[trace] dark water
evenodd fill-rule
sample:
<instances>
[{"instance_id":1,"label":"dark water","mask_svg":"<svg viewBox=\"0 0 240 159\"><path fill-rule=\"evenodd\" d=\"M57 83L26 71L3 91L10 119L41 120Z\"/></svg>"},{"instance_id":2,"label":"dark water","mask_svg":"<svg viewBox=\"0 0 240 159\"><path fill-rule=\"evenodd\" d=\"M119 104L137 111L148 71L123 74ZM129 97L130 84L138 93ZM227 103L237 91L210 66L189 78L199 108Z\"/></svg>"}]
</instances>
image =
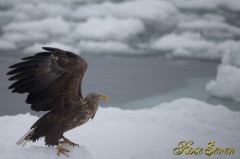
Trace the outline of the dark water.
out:
<instances>
[{"instance_id":1,"label":"dark water","mask_svg":"<svg viewBox=\"0 0 240 159\"><path fill-rule=\"evenodd\" d=\"M218 63L216 62L203 61L180 59L169 59L161 56L141 57L124 57L102 56L81 55L88 61L88 69L83 80L83 94L85 95L90 92L94 91L101 92L110 96L110 103L101 103L101 106L106 107L110 106L123 108L126 109L137 109L150 107L163 102L168 102L177 98L188 97L207 101L208 103L221 104L221 100L210 98L209 94L205 91L205 86L208 81L215 78ZM17 58L1 57L0 62L1 69L0 98L1 104L0 111L0 115L11 115L29 112L29 107L25 102L26 95L21 94L13 94L7 88L10 84L5 73L9 71L8 66L20 60ZM229 105L234 108L232 100Z\"/></svg>"}]
</instances>

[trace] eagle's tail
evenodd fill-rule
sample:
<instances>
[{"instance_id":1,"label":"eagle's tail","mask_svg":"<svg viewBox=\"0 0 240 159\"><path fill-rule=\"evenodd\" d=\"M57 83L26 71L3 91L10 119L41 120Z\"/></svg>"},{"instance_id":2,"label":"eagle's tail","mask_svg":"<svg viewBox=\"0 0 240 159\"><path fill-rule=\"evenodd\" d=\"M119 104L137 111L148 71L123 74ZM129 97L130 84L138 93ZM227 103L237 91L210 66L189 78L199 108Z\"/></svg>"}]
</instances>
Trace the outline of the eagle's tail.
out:
<instances>
[{"instance_id":1,"label":"eagle's tail","mask_svg":"<svg viewBox=\"0 0 240 159\"><path fill-rule=\"evenodd\" d=\"M36 128L33 128L31 129L23 136L18 140L16 144L19 145L20 145L24 146L26 143L31 137L35 129Z\"/></svg>"}]
</instances>

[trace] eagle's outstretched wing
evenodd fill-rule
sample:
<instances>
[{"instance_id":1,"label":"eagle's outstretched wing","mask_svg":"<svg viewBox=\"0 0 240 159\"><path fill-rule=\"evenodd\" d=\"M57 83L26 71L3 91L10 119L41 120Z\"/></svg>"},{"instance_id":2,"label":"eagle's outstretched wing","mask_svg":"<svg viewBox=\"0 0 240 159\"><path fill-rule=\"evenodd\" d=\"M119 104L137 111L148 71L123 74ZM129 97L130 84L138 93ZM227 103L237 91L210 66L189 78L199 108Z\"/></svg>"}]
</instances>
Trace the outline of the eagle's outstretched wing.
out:
<instances>
[{"instance_id":1,"label":"eagle's outstretched wing","mask_svg":"<svg viewBox=\"0 0 240 159\"><path fill-rule=\"evenodd\" d=\"M38 53L33 56L22 58L23 62L18 63L9 67L9 68L14 69L7 73L7 74L12 76L8 79L17 81L8 88L14 90L11 92L24 93L29 93L25 103L31 104L31 109L37 111L47 111L49 110L63 108L68 105L69 99L70 98L74 99L72 101L82 98L81 87L82 79L85 72L87 68L87 63L82 57L78 56L73 53L55 48L45 47L42 48L47 51Z\"/></svg>"}]
</instances>

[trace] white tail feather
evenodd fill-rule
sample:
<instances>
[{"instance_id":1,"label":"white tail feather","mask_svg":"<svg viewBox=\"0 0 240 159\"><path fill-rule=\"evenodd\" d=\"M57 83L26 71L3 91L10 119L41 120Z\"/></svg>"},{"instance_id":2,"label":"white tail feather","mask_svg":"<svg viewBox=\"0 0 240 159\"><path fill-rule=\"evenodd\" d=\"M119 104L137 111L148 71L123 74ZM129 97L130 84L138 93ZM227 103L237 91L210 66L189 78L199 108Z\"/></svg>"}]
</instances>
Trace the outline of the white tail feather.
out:
<instances>
[{"instance_id":1,"label":"white tail feather","mask_svg":"<svg viewBox=\"0 0 240 159\"><path fill-rule=\"evenodd\" d=\"M27 138L30 134L31 136L31 132L32 134L35 128L30 129L24 136L23 136L18 140L16 144L19 145L24 144L22 145L23 147L26 143L28 139Z\"/></svg>"}]
</instances>

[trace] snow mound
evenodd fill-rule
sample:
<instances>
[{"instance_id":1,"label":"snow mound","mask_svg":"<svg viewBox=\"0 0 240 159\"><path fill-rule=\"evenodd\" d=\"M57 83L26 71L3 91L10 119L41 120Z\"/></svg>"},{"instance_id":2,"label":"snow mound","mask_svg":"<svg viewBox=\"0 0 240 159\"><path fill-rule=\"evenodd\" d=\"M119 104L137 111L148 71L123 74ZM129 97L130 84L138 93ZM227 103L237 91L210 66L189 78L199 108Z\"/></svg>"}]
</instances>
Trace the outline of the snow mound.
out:
<instances>
[{"instance_id":1,"label":"snow mound","mask_svg":"<svg viewBox=\"0 0 240 159\"><path fill-rule=\"evenodd\" d=\"M232 112L225 107L220 105L216 106L192 99L179 99L172 102L158 105L150 109L132 110L123 110L116 108L99 108L94 120L82 126L72 130L64 134L69 139L79 144L81 148L71 148L69 154L73 158L88 158L109 159L147 159L145 158L157 159L161 158L170 159L182 157L182 158L194 157L182 154L179 156L173 155L173 148L176 147L179 141L188 141L192 140L196 143L192 146L206 148L206 144L210 141L216 141L216 147L232 147L236 149L234 155L228 156L222 156L234 159L239 159L240 153L238 150L240 142L239 130L240 112ZM45 158L57 158L55 148L48 148L44 147L44 142L41 140L35 143L27 143L27 148L15 147L16 142L29 128L32 124L36 121L37 117L26 114L25 115L9 116L0 117L1 130L0 135L1 144L0 149L0 157L3 158L19 158L27 159L33 156ZM203 153L202 155L194 155L195 158L200 159L206 157ZM215 159L219 158L219 155L212 155L211 158Z\"/></svg>"},{"instance_id":2,"label":"snow mound","mask_svg":"<svg viewBox=\"0 0 240 159\"><path fill-rule=\"evenodd\" d=\"M240 42L237 43L233 42L229 42L227 43L232 43L231 48L228 48L222 59L222 62L218 68L217 74L215 80L211 80L206 86L206 90L212 94L214 96L220 97L233 99L239 102L240 100L240 61L240 51L239 53L240 46Z\"/></svg>"}]
</instances>

